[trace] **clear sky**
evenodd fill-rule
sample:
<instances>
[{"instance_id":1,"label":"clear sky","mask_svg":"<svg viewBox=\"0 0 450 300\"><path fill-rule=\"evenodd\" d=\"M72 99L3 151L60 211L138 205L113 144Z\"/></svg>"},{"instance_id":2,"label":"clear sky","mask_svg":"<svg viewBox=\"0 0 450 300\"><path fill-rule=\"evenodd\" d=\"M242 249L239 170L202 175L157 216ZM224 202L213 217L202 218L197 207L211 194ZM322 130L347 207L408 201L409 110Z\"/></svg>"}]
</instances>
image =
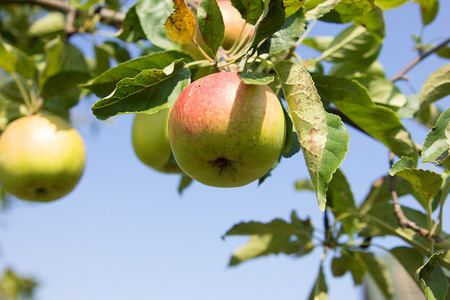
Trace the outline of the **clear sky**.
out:
<instances>
[{"instance_id":1,"label":"clear sky","mask_svg":"<svg viewBox=\"0 0 450 300\"><path fill-rule=\"evenodd\" d=\"M10 266L23 276L34 276L39 281L36 300L108 300L131 299L238 300L307 299L318 272L321 247L309 255L298 259L284 256L272 256L250 261L233 268L227 267L230 256L235 249L246 242L247 238L229 237L222 241L221 236L236 223L253 220L267 222L275 218L288 219L293 209L303 219L308 217L321 228L323 215L318 208L314 193L294 191L294 181L308 176L301 152L291 159L284 159L262 186L258 187L256 182L242 188L224 189L208 187L195 182L180 196L177 191L179 176L159 174L145 166L136 158L131 145L131 127L133 115L122 115L105 122L96 120L89 110L96 99L85 99L72 111L75 124L85 140L88 154L87 167L80 183L74 191L63 199L47 204L33 203L15 200L9 210L1 213L0 224L0 269ZM373 181L388 173L388 152L384 146L350 128L350 149L342 166L358 203L367 194ZM386 12L387 34L380 58L388 77L391 77L415 58L411 34L422 31L418 4L408 3L400 8ZM362 299L361 289L354 289L351 277L347 274L341 278L327 277L330 299ZM450 2L442 0L439 16L424 32L425 42L435 42L448 35ZM428 75L448 62L433 55L407 74L412 77L410 84L418 91ZM310 35L333 35L349 25L333 25L317 23ZM416 142L422 143L428 131L409 122L408 126ZM300 53L303 58L315 56L314 52L302 48ZM398 84L406 94L414 93L407 84ZM449 106L449 97L437 103L444 108ZM389 239L388 245L401 244L397 239ZM326 275L330 275L329 259L325 265ZM450 215L450 206L446 205L445 215ZM450 232L450 225L447 221L443 227ZM78 39L85 43L88 39Z\"/></svg>"}]
</instances>

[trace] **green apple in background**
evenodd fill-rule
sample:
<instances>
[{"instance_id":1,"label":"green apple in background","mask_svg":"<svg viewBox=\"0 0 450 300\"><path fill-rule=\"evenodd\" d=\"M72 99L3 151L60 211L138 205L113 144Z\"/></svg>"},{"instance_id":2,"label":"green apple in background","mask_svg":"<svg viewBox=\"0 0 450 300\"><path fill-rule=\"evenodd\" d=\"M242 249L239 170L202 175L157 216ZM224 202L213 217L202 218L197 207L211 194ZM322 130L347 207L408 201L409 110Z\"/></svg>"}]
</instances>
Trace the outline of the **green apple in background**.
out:
<instances>
[{"instance_id":1,"label":"green apple in background","mask_svg":"<svg viewBox=\"0 0 450 300\"><path fill-rule=\"evenodd\" d=\"M137 157L145 164L155 170L165 173L183 173L171 156L171 150L168 137L168 120L170 108L166 108L160 110L155 113L151 114L140 113L135 116L132 129L132 143Z\"/></svg>"},{"instance_id":2,"label":"green apple in background","mask_svg":"<svg viewBox=\"0 0 450 300\"><path fill-rule=\"evenodd\" d=\"M284 146L285 132L285 119L282 107L277 97L267 85L245 85L236 72L221 72L206 76L192 83L184 89L172 107L169 119L169 139L175 159L183 171L194 179L204 184L219 187L236 187L245 185L261 177L270 170L279 157Z\"/></svg>"},{"instance_id":3,"label":"green apple in background","mask_svg":"<svg viewBox=\"0 0 450 300\"><path fill-rule=\"evenodd\" d=\"M86 153L82 138L76 130L65 120L59 116L38 114L20 118L10 123L0 137L0 180L5 190L21 199L42 202L49 202L63 197L73 190L81 178L85 165Z\"/></svg>"}]
</instances>

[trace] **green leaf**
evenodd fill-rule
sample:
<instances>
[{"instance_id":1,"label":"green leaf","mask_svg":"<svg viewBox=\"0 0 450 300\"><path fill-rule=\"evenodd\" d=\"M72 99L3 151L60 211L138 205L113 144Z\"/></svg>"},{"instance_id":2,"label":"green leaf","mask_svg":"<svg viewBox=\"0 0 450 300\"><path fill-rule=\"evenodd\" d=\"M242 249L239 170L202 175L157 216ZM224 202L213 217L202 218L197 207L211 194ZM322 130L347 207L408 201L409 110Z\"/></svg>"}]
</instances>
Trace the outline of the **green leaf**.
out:
<instances>
[{"instance_id":1,"label":"green leaf","mask_svg":"<svg viewBox=\"0 0 450 300\"><path fill-rule=\"evenodd\" d=\"M436 125L432 129L428 134L424 142L423 147L422 154L422 158L424 162L430 162L438 164L444 163L445 166L448 162L444 160L448 160L450 148L449 142L449 138L447 135L450 127L450 108L448 108L439 118Z\"/></svg>"},{"instance_id":2,"label":"green leaf","mask_svg":"<svg viewBox=\"0 0 450 300\"><path fill-rule=\"evenodd\" d=\"M107 41L102 44L98 46L100 48L104 50L119 63L121 63L130 60L130 55L127 49L119 44L119 43L112 41Z\"/></svg>"},{"instance_id":3,"label":"green leaf","mask_svg":"<svg viewBox=\"0 0 450 300\"><path fill-rule=\"evenodd\" d=\"M325 208L326 199L325 195L328 183L331 179L332 175L339 166L344 158L348 148L348 134L339 117L326 113L321 102L316 89L309 73L301 66L289 61L280 61L275 66L275 70L281 79L284 93L299 141L302 147L304 156L312 182L315 186L320 209L323 211ZM329 129L333 133L329 135Z\"/></svg>"},{"instance_id":4,"label":"green leaf","mask_svg":"<svg viewBox=\"0 0 450 300\"><path fill-rule=\"evenodd\" d=\"M178 189L179 194L181 195L184 191L193 181L194 180L190 177L186 175L182 175L180 181Z\"/></svg>"},{"instance_id":5,"label":"green leaf","mask_svg":"<svg viewBox=\"0 0 450 300\"><path fill-rule=\"evenodd\" d=\"M189 62L191 59L187 54L177 51L166 51L164 52L159 52L145 56L136 58L134 59L120 64L115 67L108 70L92 80L91 82L81 86L90 90L99 97L105 97L113 91L117 83L124 78L134 77L144 70L149 69L163 69L177 59L184 58Z\"/></svg>"},{"instance_id":6,"label":"green leaf","mask_svg":"<svg viewBox=\"0 0 450 300\"><path fill-rule=\"evenodd\" d=\"M243 73L239 73L239 76L245 84L256 85L266 85L270 83L274 80L274 77L270 75L257 73L253 72L241 72Z\"/></svg>"},{"instance_id":7,"label":"green leaf","mask_svg":"<svg viewBox=\"0 0 450 300\"><path fill-rule=\"evenodd\" d=\"M392 196L390 188L391 182L391 176L384 176L374 182L369 193L364 200L360 207L361 214L364 214L374 206L381 203L387 202L392 199ZM398 197L400 197L408 194L412 194L416 199L420 201L422 200L421 196L407 180L399 176L394 176L395 184L395 188Z\"/></svg>"},{"instance_id":8,"label":"green leaf","mask_svg":"<svg viewBox=\"0 0 450 300\"><path fill-rule=\"evenodd\" d=\"M328 300L327 291L328 291L327 286L325 279L325 275L324 275L322 263L320 265L319 273L313 288L310 294L309 299L310 300Z\"/></svg>"},{"instance_id":9,"label":"green leaf","mask_svg":"<svg viewBox=\"0 0 450 300\"><path fill-rule=\"evenodd\" d=\"M239 264L247 260L262 256L266 256L272 254L277 254L281 253L290 254L297 252L299 247L291 242L289 240L289 235L262 234L263 235L252 235L249 240L247 244L237 249L233 254L230 260L229 265L234 266Z\"/></svg>"},{"instance_id":10,"label":"green leaf","mask_svg":"<svg viewBox=\"0 0 450 300\"><path fill-rule=\"evenodd\" d=\"M6 71L10 73L11 73L15 72L16 68L16 58L14 54L9 51L6 47L8 45L4 44L0 39L0 57L2 57L2 60L0 60L0 67L4 69Z\"/></svg>"},{"instance_id":11,"label":"green leaf","mask_svg":"<svg viewBox=\"0 0 450 300\"><path fill-rule=\"evenodd\" d=\"M429 201L433 199L440 190L442 183L442 178L439 174L426 170L418 169L414 168L415 163L414 160L408 157L402 157L399 161L394 164L389 172L391 176L396 175L400 176L404 178L410 182L418 191L422 196L425 201Z\"/></svg>"},{"instance_id":12,"label":"green leaf","mask_svg":"<svg viewBox=\"0 0 450 300\"><path fill-rule=\"evenodd\" d=\"M432 103L450 94L450 64L448 64L439 69L431 74L428 78L424 83L420 95L420 108L423 109Z\"/></svg>"},{"instance_id":13,"label":"green leaf","mask_svg":"<svg viewBox=\"0 0 450 300\"><path fill-rule=\"evenodd\" d=\"M276 32L265 41L258 50L261 53L268 53L272 55L276 55L285 51L293 47L298 40L300 36L304 31L307 23L302 10L300 10L287 18L284 24L281 29Z\"/></svg>"},{"instance_id":14,"label":"green leaf","mask_svg":"<svg viewBox=\"0 0 450 300\"><path fill-rule=\"evenodd\" d=\"M327 206L333 213L337 217L343 214L354 213L356 215L350 215L341 220L343 227L344 231L352 238L352 236L355 232L358 224L358 219L357 214L358 210L356 206L350 186L345 176L340 169L338 169L333 175L332 179L328 185L328 189L326 194L327 198Z\"/></svg>"},{"instance_id":15,"label":"green leaf","mask_svg":"<svg viewBox=\"0 0 450 300\"><path fill-rule=\"evenodd\" d=\"M407 0L376 0L377 4L379 4L384 10L389 9L397 7L402 5L409 1Z\"/></svg>"},{"instance_id":16,"label":"green leaf","mask_svg":"<svg viewBox=\"0 0 450 300\"><path fill-rule=\"evenodd\" d=\"M375 105L366 89L356 81L338 77L328 76L315 76L314 80L320 96L327 101L331 102L350 119L367 133L381 142L399 156L409 156L415 158L419 157L416 147L409 134L403 126L398 116L391 110L387 108Z\"/></svg>"},{"instance_id":17,"label":"green leaf","mask_svg":"<svg viewBox=\"0 0 450 300\"><path fill-rule=\"evenodd\" d=\"M306 179L300 179L302 180L298 180L295 184L295 189L298 190L306 190L315 191L314 186L311 181L312 180Z\"/></svg>"},{"instance_id":18,"label":"green leaf","mask_svg":"<svg viewBox=\"0 0 450 300\"><path fill-rule=\"evenodd\" d=\"M376 6L367 13L361 16L354 20L355 24L365 27L369 33L371 33L378 41L382 41L385 35L385 31L384 12L380 7Z\"/></svg>"},{"instance_id":19,"label":"green leaf","mask_svg":"<svg viewBox=\"0 0 450 300\"><path fill-rule=\"evenodd\" d=\"M355 62L364 63L369 65L375 61L380 51L382 43L362 26L353 25L342 32L336 37L326 50L323 51L321 59L334 62L341 62L349 64Z\"/></svg>"},{"instance_id":20,"label":"green leaf","mask_svg":"<svg viewBox=\"0 0 450 300\"><path fill-rule=\"evenodd\" d=\"M137 14L136 9L137 4L133 4L127 11L123 22L122 27L119 31L116 36L122 40L129 43L139 41L137 40L145 39L146 35L142 28L139 18Z\"/></svg>"},{"instance_id":21,"label":"green leaf","mask_svg":"<svg viewBox=\"0 0 450 300\"><path fill-rule=\"evenodd\" d=\"M361 62L356 61L356 62L349 63L343 62L335 63L327 75L333 76L344 77L350 77L354 78L366 75L369 76L385 78L385 74L382 65L377 61L372 62L369 66L365 61L359 61Z\"/></svg>"},{"instance_id":22,"label":"green leaf","mask_svg":"<svg viewBox=\"0 0 450 300\"><path fill-rule=\"evenodd\" d=\"M279 0L267 1L266 2L263 13L256 23L255 26L254 33L249 41L248 46L244 49L244 53L246 53L251 49L255 50L259 48L264 41L271 36L276 32L281 29L285 22L285 13L283 5L283 0Z\"/></svg>"},{"instance_id":23,"label":"green leaf","mask_svg":"<svg viewBox=\"0 0 450 300\"><path fill-rule=\"evenodd\" d=\"M390 252L404 268L413 280L417 283L417 279L415 275L416 270L423 265L424 261L424 256L420 252L413 248L405 247L397 247L390 250Z\"/></svg>"},{"instance_id":24,"label":"green leaf","mask_svg":"<svg viewBox=\"0 0 450 300\"><path fill-rule=\"evenodd\" d=\"M363 252L357 252L365 264L368 271L382 292L386 299L393 299L394 297L393 279L390 275L384 262L384 261L376 257L373 253Z\"/></svg>"},{"instance_id":25,"label":"green leaf","mask_svg":"<svg viewBox=\"0 0 450 300\"><path fill-rule=\"evenodd\" d=\"M181 49L181 45L170 40L164 27L164 25L167 19L173 12L173 0L147 0L145 1L139 1L136 5L136 13L139 19L143 31L148 39L152 44L164 49Z\"/></svg>"},{"instance_id":26,"label":"green leaf","mask_svg":"<svg viewBox=\"0 0 450 300\"><path fill-rule=\"evenodd\" d=\"M363 15L370 11L371 9L375 7L375 0L341 0L334 8L334 9L325 15L320 19L323 21L337 23L347 23L352 21L358 17Z\"/></svg>"},{"instance_id":27,"label":"green leaf","mask_svg":"<svg viewBox=\"0 0 450 300\"><path fill-rule=\"evenodd\" d=\"M215 55L222 44L224 40L225 27L222 15L219 7L216 0L203 0L200 4L197 13L197 17L199 29L202 35L204 41L211 51Z\"/></svg>"},{"instance_id":28,"label":"green leaf","mask_svg":"<svg viewBox=\"0 0 450 300\"><path fill-rule=\"evenodd\" d=\"M422 24L427 25L432 22L435 18L439 10L439 1L437 0L414 0L414 1L419 3L422 17Z\"/></svg>"},{"instance_id":29,"label":"green leaf","mask_svg":"<svg viewBox=\"0 0 450 300\"><path fill-rule=\"evenodd\" d=\"M46 80L41 92L44 99L44 105L52 111L66 111L78 103L81 90L78 86L78 84L84 83L90 79L90 74L85 72L73 71L62 71L51 76Z\"/></svg>"},{"instance_id":30,"label":"green leaf","mask_svg":"<svg viewBox=\"0 0 450 300\"><path fill-rule=\"evenodd\" d=\"M342 0L327 0L325 1L321 1L315 5L311 5L309 4L313 1L307 1L305 6L307 10L305 14L307 20L316 19L318 19L325 15L335 8L335 6Z\"/></svg>"},{"instance_id":31,"label":"green leaf","mask_svg":"<svg viewBox=\"0 0 450 300\"><path fill-rule=\"evenodd\" d=\"M444 171L441 175L443 181L442 186L439 192L434 198L432 202L432 210L434 211L440 206L442 198L443 200L444 198L442 205L444 205L446 198L447 200L448 195L450 192L450 174L448 171Z\"/></svg>"},{"instance_id":32,"label":"green leaf","mask_svg":"<svg viewBox=\"0 0 450 300\"><path fill-rule=\"evenodd\" d=\"M95 45L94 44L94 48L96 56L95 66L94 73L99 74L100 74L106 71L110 68L109 55L107 51L102 48Z\"/></svg>"},{"instance_id":33,"label":"green leaf","mask_svg":"<svg viewBox=\"0 0 450 300\"><path fill-rule=\"evenodd\" d=\"M436 52L437 55L443 58L448 58L446 59L450 58L450 47L444 46L446 47L443 47L437 51Z\"/></svg>"},{"instance_id":34,"label":"green leaf","mask_svg":"<svg viewBox=\"0 0 450 300\"><path fill-rule=\"evenodd\" d=\"M376 76L361 76L352 78L357 81L366 88L368 92L374 103L381 105L396 111L403 107L406 104L407 100L406 98L396 86L390 81L384 78Z\"/></svg>"},{"instance_id":35,"label":"green leaf","mask_svg":"<svg viewBox=\"0 0 450 300\"><path fill-rule=\"evenodd\" d=\"M340 257L333 257L332 264L331 268L334 276L339 277L343 276L347 271L350 271L355 285L360 285L363 283L366 272L366 267L364 263L359 256L357 252L350 251L346 249L342 249Z\"/></svg>"},{"instance_id":36,"label":"green leaf","mask_svg":"<svg viewBox=\"0 0 450 300\"><path fill-rule=\"evenodd\" d=\"M242 222L233 226L231 229L226 232L225 236L238 235L251 235L274 234L282 234L287 235L300 234L304 233L300 231L296 227L289 223L281 219L274 219L269 223L253 222L255 221L247 222Z\"/></svg>"},{"instance_id":37,"label":"green leaf","mask_svg":"<svg viewBox=\"0 0 450 300\"><path fill-rule=\"evenodd\" d=\"M306 0L283 0L284 5L286 14L286 18L290 17L292 15L298 11L304 4Z\"/></svg>"},{"instance_id":38,"label":"green leaf","mask_svg":"<svg viewBox=\"0 0 450 300\"><path fill-rule=\"evenodd\" d=\"M423 285L423 289L426 295L428 300L440 300L444 299L448 291L448 283L446 278L441 268L438 263L439 258L444 254L441 252L437 252L432 255L425 264L416 271L416 274Z\"/></svg>"},{"instance_id":39,"label":"green leaf","mask_svg":"<svg viewBox=\"0 0 450 300\"><path fill-rule=\"evenodd\" d=\"M94 104L92 108L94 115L99 119L104 120L115 115L128 113L143 112L153 113L164 107L170 107L184 88L189 84L190 74L189 70L185 68L183 60L179 60L162 70L156 69L150 69L144 70L133 78L125 78L118 82L116 88L113 93Z\"/></svg>"},{"instance_id":40,"label":"green leaf","mask_svg":"<svg viewBox=\"0 0 450 300\"><path fill-rule=\"evenodd\" d=\"M306 38L303 42L303 44L321 52L325 51L330 45L334 40L334 36L316 36L318 37L314 37Z\"/></svg>"},{"instance_id":41,"label":"green leaf","mask_svg":"<svg viewBox=\"0 0 450 300\"><path fill-rule=\"evenodd\" d=\"M244 19L249 23L253 25L255 25L258 20L263 13L264 9L264 2L261 0L231 0L232 4L240 13L243 19Z\"/></svg>"},{"instance_id":42,"label":"green leaf","mask_svg":"<svg viewBox=\"0 0 450 300\"><path fill-rule=\"evenodd\" d=\"M66 19L64 14L60 12L49 12L44 16L38 19L29 27L28 32L31 36L35 37L39 37L51 34L62 33L64 30L66 22Z\"/></svg>"}]
</instances>

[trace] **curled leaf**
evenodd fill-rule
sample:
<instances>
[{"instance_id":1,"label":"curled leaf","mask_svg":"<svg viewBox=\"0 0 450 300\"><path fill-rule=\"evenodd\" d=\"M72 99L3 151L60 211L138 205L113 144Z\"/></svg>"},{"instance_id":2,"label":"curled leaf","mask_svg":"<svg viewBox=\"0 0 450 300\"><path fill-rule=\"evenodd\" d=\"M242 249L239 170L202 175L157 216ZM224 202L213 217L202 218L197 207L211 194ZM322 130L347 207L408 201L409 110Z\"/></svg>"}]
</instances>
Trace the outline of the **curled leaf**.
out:
<instances>
[{"instance_id":1,"label":"curled leaf","mask_svg":"<svg viewBox=\"0 0 450 300\"><path fill-rule=\"evenodd\" d=\"M185 0L173 0L175 12L170 15L166 22L164 27L167 31L167 35L171 38L171 40L180 44L186 44L192 41L194 36L195 30L195 18L194 16L187 6Z\"/></svg>"}]
</instances>

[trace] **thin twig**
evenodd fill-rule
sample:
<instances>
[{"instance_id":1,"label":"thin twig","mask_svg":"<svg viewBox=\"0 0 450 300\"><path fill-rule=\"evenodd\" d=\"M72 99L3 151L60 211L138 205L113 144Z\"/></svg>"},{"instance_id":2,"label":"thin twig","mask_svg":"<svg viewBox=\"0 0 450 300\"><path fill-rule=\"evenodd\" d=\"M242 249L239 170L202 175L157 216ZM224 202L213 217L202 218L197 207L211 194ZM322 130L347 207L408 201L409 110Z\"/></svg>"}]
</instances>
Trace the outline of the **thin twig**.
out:
<instances>
[{"instance_id":1,"label":"thin twig","mask_svg":"<svg viewBox=\"0 0 450 300\"><path fill-rule=\"evenodd\" d=\"M45 8L51 10L55 10L63 13L67 15L74 9L69 3L63 1L55 0L0 0L0 4L26 4L37 5ZM101 8L98 13L101 21L106 23L117 28L121 28L125 17L123 13L105 8ZM83 13L83 10L76 9L77 14Z\"/></svg>"},{"instance_id":2,"label":"thin twig","mask_svg":"<svg viewBox=\"0 0 450 300\"><path fill-rule=\"evenodd\" d=\"M444 242L444 239L439 236L434 236L430 237L430 231L424 228L419 226L412 221L407 218L402 209L399 203L398 196L395 186L395 176L390 176L390 184L389 188L393 200L394 206L394 214L398 222L400 227L404 229L408 227L423 237L427 239L433 238L436 242ZM390 151L390 165L392 168L394 157L394 153Z\"/></svg>"},{"instance_id":3,"label":"thin twig","mask_svg":"<svg viewBox=\"0 0 450 300\"><path fill-rule=\"evenodd\" d=\"M449 42L450 44L450 38L449 38L444 41L435 47L425 52L422 52L411 62L402 70L390 79L391 83L401 79L405 79L405 75L408 71L425 58L431 54L436 52L447 45Z\"/></svg>"}]
</instances>

